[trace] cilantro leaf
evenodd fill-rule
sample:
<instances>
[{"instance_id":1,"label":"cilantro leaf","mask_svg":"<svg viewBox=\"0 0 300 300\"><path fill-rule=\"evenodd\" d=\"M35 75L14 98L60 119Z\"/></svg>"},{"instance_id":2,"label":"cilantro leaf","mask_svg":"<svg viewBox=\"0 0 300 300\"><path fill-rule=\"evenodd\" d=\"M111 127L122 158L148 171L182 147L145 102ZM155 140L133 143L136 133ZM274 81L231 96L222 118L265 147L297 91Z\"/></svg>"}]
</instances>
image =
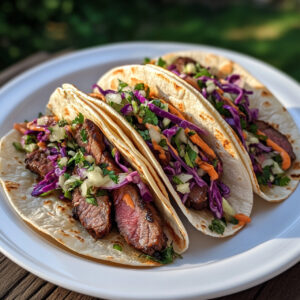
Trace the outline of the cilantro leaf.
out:
<instances>
[{"instance_id":1,"label":"cilantro leaf","mask_svg":"<svg viewBox=\"0 0 300 300\"><path fill-rule=\"evenodd\" d=\"M122 246L119 244L114 244L113 247L113 249L120 251L122 251Z\"/></svg>"},{"instance_id":2,"label":"cilantro leaf","mask_svg":"<svg viewBox=\"0 0 300 300\"><path fill-rule=\"evenodd\" d=\"M22 146L21 143L17 142L13 142L12 144L17 151L21 152L25 152L25 150Z\"/></svg>"},{"instance_id":3,"label":"cilantro leaf","mask_svg":"<svg viewBox=\"0 0 300 300\"><path fill-rule=\"evenodd\" d=\"M80 132L80 135L83 142L86 143L88 142L87 137L88 139L87 135L87 131L84 129L83 128Z\"/></svg>"},{"instance_id":4,"label":"cilantro leaf","mask_svg":"<svg viewBox=\"0 0 300 300\"><path fill-rule=\"evenodd\" d=\"M201 68L200 71L199 71L195 74L194 78L197 78L203 76L212 77L212 76L206 68Z\"/></svg>"},{"instance_id":5,"label":"cilantro leaf","mask_svg":"<svg viewBox=\"0 0 300 300\"><path fill-rule=\"evenodd\" d=\"M144 130L138 130L139 133L145 141L151 140L149 133L149 131L147 130L142 131Z\"/></svg>"},{"instance_id":6,"label":"cilantro leaf","mask_svg":"<svg viewBox=\"0 0 300 300\"><path fill-rule=\"evenodd\" d=\"M118 92L122 92L124 88L128 86L128 84L119 79L118 78L119 83L118 90Z\"/></svg>"},{"instance_id":7,"label":"cilantro leaf","mask_svg":"<svg viewBox=\"0 0 300 300\"><path fill-rule=\"evenodd\" d=\"M143 122L144 124L147 123L155 125L158 125L158 118L155 113L151 111L148 107L145 107L144 112Z\"/></svg>"},{"instance_id":8,"label":"cilantro leaf","mask_svg":"<svg viewBox=\"0 0 300 300\"><path fill-rule=\"evenodd\" d=\"M191 130L188 132L189 137L190 136L192 136L196 134L195 131Z\"/></svg>"},{"instance_id":9,"label":"cilantro leaf","mask_svg":"<svg viewBox=\"0 0 300 300\"><path fill-rule=\"evenodd\" d=\"M83 117L82 113L79 113L77 117L72 121L72 124L83 124L84 120L84 115Z\"/></svg>"},{"instance_id":10,"label":"cilantro leaf","mask_svg":"<svg viewBox=\"0 0 300 300\"><path fill-rule=\"evenodd\" d=\"M84 162L85 160L85 158L81 150L78 150L75 155L71 158L69 160L67 164L67 166L70 166L74 161L76 165L80 163L80 162Z\"/></svg>"},{"instance_id":11,"label":"cilantro leaf","mask_svg":"<svg viewBox=\"0 0 300 300\"><path fill-rule=\"evenodd\" d=\"M259 184L263 185L267 185L269 181L271 174L271 167L273 166L266 166L263 168L263 172L261 174L257 174L257 179Z\"/></svg>"},{"instance_id":12,"label":"cilantro leaf","mask_svg":"<svg viewBox=\"0 0 300 300\"><path fill-rule=\"evenodd\" d=\"M95 206L98 206L98 204L95 198L93 197L87 197L86 200L86 202Z\"/></svg>"},{"instance_id":13,"label":"cilantro leaf","mask_svg":"<svg viewBox=\"0 0 300 300\"><path fill-rule=\"evenodd\" d=\"M161 139L161 142L160 140L159 144L161 147L166 147L167 146L167 142L166 139Z\"/></svg>"},{"instance_id":14,"label":"cilantro leaf","mask_svg":"<svg viewBox=\"0 0 300 300\"><path fill-rule=\"evenodd\" d=\"M257 125L253 123L254 124L250 124L248 128L248 130L252 133L256 134L257 132L258 126Z\"/></svg>"},{"instance_id":15,"label":"cilantro leaf","mask_svg":"<svg viewBox=\"0 0 300 300\"><path fill-rule=\"evenodd\" d=\"M168 264L173 262L175 258L182 258L182 256L174 251L172 243L170 246L166 247L163 251L159 252L154 252L156 253L152 256L143 254L141 256L145 257L146 258L157 262L161 264Z\"/></svg>"},{"instance_id":16,"label":"cilantro leaf","mask_svg":"<svg viewBox=\"0 0 300 300\"><path fill-rule=\"evenodd\" d=\"M165 68L167 64L166 61L164 61L160 56L156 63L157 65L164 68L164 66Z\"/></svg>"},{"instance_id":17,"label":"cilantro leaf","mask_svg":"<svg viewBox=\"0 0 300 300\"><path fill-rule=\"evenodd\" d=\"M107 168L108 164L104 163L100 165L100 167L102 170L104 176L108 175L112 181L116 183L116 185L119 181L119 175L115 174L116 173L112 170L108 170Z\"/></svg>"},{"instance_id":18,"label":"cilantro leaf","mask_svg":"<svg viewBox=\"0 0 300 300\"><path fill-rule=\"evenodd\" d=\"M59 120L58 125L59 127L63 127L69 123L65 120L63 119L61 120Z\"/></svg>"},{"instance_id":19,"label":"cilantro leaf","mask_svg":"<svg viewBox=\"0 0 300 300\"><path fill-rule=\"evenodd\" d=\"M224 224L221 220L217 219L213 219L210 225L209 224L209 229L213 232L215 232L219 234L223 235L225 229L225 225Z\"/></svg>"},{"instance_id":20,"label":"cilantro leaf","mask_svg":"<svg viewBox=\"0 0 300 300\"><path fill-rule=\"evenodd\" d=\"M278 177L280 176L276 177L273 183L275 185L281 186L285 186L288 185L291 179L287 176Z\"/></svg>"},{"instance_id":21,"label":"cilantro leaf","mask_svg":"<svg viewBox=\"0 0 300 300\"><path fill-rule=\"evenodd\" d=\"M107 195L107 191L105 190L101 190L101 189L97 191L96 196L98 197Z\"/></svg>"},{"instance_id":22,"label":"cilantro leaf","mask_svg":"<svg viewBox=\"0 0 300 300\"><path fill-rule=\"evenodd\" d=\"M231 217L229 221L229 223L236 225L240 222L236 219L237 218Z\"/></svg>"},{"instance_id":23,"label":"cilantro leaf","mask_svg":"<svg viewBox=\"0 0 300 300\"><path fill-rule=\"evenodd\" d=\"M192 149L189 144L187 144L186 151L192 163L194 163L196 159L197 155L197 153L193 150Z\"/></svg>"},{"instance_id":24,"label":"cilantro leaf","mask_svg":"<svg viewBox=\"0 0 300 300\"><path fill-rule=\"evenodd\" d=\"M145 88L144 83L139 83L135 85L134 90L145 90Z\"/></svg>"},{"instance_id":25,"label":"cilantro leaf","mask_svg":"<svg viewBox=\"0 0 300 300\"><path fill-rule=\"evenodd\" d=\"M178 185L179 184L183 184L183 183L176 175L172 177L173 182Z\"/></svg>"},{"instance_id":26,"label":"cilantro leaf","mask_svg":"<svg viewBox=\"0 0 300 300\"><path fill-rule=\"evenodd\" d=\"M150 63L151 59L147 57L145 57L143 63L144 65Z\"/></svg>"}]
</instances>

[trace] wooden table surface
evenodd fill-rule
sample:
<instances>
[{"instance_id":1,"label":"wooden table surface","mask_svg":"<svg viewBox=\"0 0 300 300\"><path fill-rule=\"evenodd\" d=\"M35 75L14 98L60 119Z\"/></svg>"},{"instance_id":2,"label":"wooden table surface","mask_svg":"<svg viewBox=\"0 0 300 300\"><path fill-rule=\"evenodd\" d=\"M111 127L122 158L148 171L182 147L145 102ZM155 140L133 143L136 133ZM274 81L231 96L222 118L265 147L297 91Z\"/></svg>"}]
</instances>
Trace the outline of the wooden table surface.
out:
<instances>
[{"instance_id":1,"label":"wooden table surface","mask_svg":"<svg viewBox=\"0 0 300 300\"><path fill-rule=\"evenodd\" d=\"M45 281L22 268L0 253L0 299L52 299L67 299L88 300L97 298L84 295L68 290ZM241 300L239 299L248 300L252 299L261 300L269 299L276 300L293 300L300 299L300 262L298 264L276 277L264 283L244 291L217 299L226 300ZM31 67L40 63L69 51L69 50L51 55L45 52L39 52L16 64L0 73L0 87L12 78Z\"/></svg>"}]
</instances>

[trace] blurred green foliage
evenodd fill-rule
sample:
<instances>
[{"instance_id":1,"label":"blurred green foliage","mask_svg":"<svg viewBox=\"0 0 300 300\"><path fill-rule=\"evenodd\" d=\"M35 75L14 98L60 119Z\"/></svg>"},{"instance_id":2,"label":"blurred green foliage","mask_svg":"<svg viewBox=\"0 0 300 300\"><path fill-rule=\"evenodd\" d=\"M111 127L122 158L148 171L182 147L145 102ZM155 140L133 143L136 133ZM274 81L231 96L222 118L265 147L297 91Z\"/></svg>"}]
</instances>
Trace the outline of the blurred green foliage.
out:
<instances>
[{"instance_id":1,"label":"blurred green foliage","mask_svg":"<svg viewBox=\"0 0 300 300\"><path fill-rule=\"evenodd\" d=\"M300 82L300 11L294 1L282 1L277 1L280 5L256 5L243 2L239 4L228 4L224 6L216 7L190 1L118 1L46 0L35 1L31 0L1 0L0 5L0 70L17 61L37 51L43 50L52 52L68 48L81 48L121 41L146 40L176 41L207 44L235 50L248 54L263 60L286 72Z\"/></svg>"}]
</instances>

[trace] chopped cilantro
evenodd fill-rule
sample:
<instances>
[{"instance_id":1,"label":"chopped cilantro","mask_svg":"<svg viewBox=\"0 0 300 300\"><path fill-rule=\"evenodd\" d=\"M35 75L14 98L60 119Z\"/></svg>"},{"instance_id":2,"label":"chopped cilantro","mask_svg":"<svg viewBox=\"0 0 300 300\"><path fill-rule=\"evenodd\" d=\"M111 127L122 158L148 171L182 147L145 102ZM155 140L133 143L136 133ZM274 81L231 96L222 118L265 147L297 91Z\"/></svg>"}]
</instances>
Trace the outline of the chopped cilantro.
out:
<instances>
[{"instance_id":1,"label":"chopped cilantro","mask_svg":"<svg viewBox=\"0 0 300 300\"><path fill-rule=\"evenodd\" d=\"M173 176L172 179L174 183L178 185L179 184L183 184L183 183L177 176Z\"/></svg>"},{"instance_id":2,"label":"chopped cilantro","mask_svg":"<svg viewBox=\"0 0 300 300\"><path fill-rule=\"evenodd\" d=\"M258 126L257 125L253 123L254 124L249 125L248 130L252 133L256 134L257 132Z\"/></svg>"},{"instance_id":3,"label":"chopped cilantro","mask_svg":"<svg viewBox=\"0 0 300 300\"><path fill-rule=\"evenodd\" d=\"M219 234L223 235L225 229L225 225L224 224L221 220L217 219L213 219L210 225L209 224L209 229L213 232L215 232Z\"/></svg>"},{"instance_id":4,"label":"chopped cilantro","mask_svg":"<svg viewBox=\"0 0 300 300\"><path fill-rule=\"evenodd\" d=\"M242 129L246 129L247 125L246 120L244 118L240 117L240 121Z\"/></svg>"},{"instance_id":5,"label":"chopped cilantro","mask_svg":"<svg viewBox=\"0 0 300 300\"><path fill-rule=\"evenodd\" d=\"M218 164L218 160L216 159L214 159L212 163L213 167L216 168Z\"/></svg>"},{"instance_id":6,"label":"chopped cilantro","mask_svg":"<svg viewBox=\"0 0 300 300\"><path fill-rule=\"evenodd\" d=\"M86 143L88 142L87 137L88 139L87 135L87 131L84 129L83 128L80 132L80 135L83 142Z\"/></svg>"},{"instance_id":7,"label":"chopped cilantro","mask_svg":"<svg viewBox=\"0 0 300 300\"><path fill-rule=\"evenodd\" d=\"M257 176L258 183L263 185L267 185L269 181L271 174L271 167L273 166L266 166L263 168L263 172L260 174L255 175Z\"/></svg>"},{"instance_id":8,"label":"chopped cilantro","mask_svg":"<svg viewBox=\"0 0 300 300\"><path fill-rule=\"evenodd\" d=\"M119 244L114 244L113 247L113 249L120 251L122 251L122 246Z\"/></svg>"},{"instance_id":9,"label":"chopped cilantro","mask_svg":"<svg viewBox=\"0 0 300 300\"><path fill-rule=\"evenodd\" d=\"M190 136L192 136L196 134L195 131L191 130L188 132L189 137Z\"/></svg>"},{"instance_id":10,"label":"chopped cilantro","mask_svg":"<svg viewBox=\"0 0 300 300\"><path fill-rule=\"evenodd\" d=\"M274 181L273 184L276 185L281 186L285 186L289 184L290 180L291 179L287 176L282 176L284 177L277 176Z\"/></svg>"},{"instance_id":11,"label":"chopped cilantro","mask_svg":"<svg viewBox=\"0 0 300 300\"><path fill-rule=\"evenodd\" d=\"M231 217L229 221L229 223L236 225L240 222L234 217Z\"/></svg>"},{"instance_id":12,"label":"chopped cilantro","mask_svg":"<svg viewBox=\"0 0 300 300\"><path fill-rule=\"evenodd\" d=\"M278 163L280 166L282 162L282 158L280 154L278 154L275 156L271 158Z\"/></svg>"},{"instance_id":13,"label":"chopped cilantro","mask_svg":"<svg viewBox=\"0 0 300 300\"><path fill-rule=\"evenodd\" d=\"M200 72L199 70L195 75L194 78L197 78L203 76L212 77L212 76L206 68L200 68Z\"/></svg>"},{"instance_id":14,"label":"chopped cilantro","mask_svg":"<svg viewBox=\"0 0 300 300\"><path fill-rule=\"evenodd\" d=\"M142 131L144 130L138 130L139 133L145 141L151 140L149 133L149 131L147 130Z\"/></svg>"},{"instance_id":15,"label":"chopped cilantro","mask_svg":"<svg viewBox=\"0 0 300 300\"><path fill-rule=\"evenodd\" d=\"M64 173L64 177L66 180L70 178L72 176L68 173Z\"/></svg>"},{"instance_id":16,"label":"chopped cilantro","mask_svg":"<svg viewBox=\"0 0 300 300\"><path fill-rule=\"evenodd\" d=\"M163 109L164 107L164 105L160 100L156 99L152 101L153 104L158 107Z\"/></svg>"},{"instance_id":17,"label":"chopped cilantro","mask_svg":"<svg viewBox=\"0 0 300 300\"><path fill-rule=\"evenodd\" d=\"M34 143L38 142L37 141L36 137L32 135L26 135L24 136L25 144L28 145Z\"/></svg>"},{"instance_id":18,"label":"chopped cilantro","mask_svg":"<svg viewBox=\"0 0 300 300\"><path fill-rule=\"evenodd\" d=\"M42 114L44 113L40 112L39 111L38 118L40 118L44 115Z\"/></svg>"},{"instance_id":19,"label":"chopped cilantro","mask_svg":"<svg viewBox=\"0 0 300 300\"><path fill-rule=\"evenodd\" d=\"M161 147L166 147L167 146L167 142L166 139L161 139L161 142L160 140L159 144Z\"/></svg>"},{"instance_id":20,"label":"chopped cilantro","mask_svg":"<svg viewBox=\"0 0 300 300\"><path fill-rule=\"evenodd\" d=\"M200 89L203 89L201 88L205 87L205 83L201 80L197 80L197 83Z\"/></svg>"},{"instance_id":21,"label":"chopped cilantro","mask_svg":"<svg viewBox=\"0 0 300 300\"><path fill-rule=\"evenodd\" d=\"M58 124L59 127L63 127L69 123L65 120L63 119L59 121Z\"/></svg>"},{"instance_id":22,"label":"chopped cilantro","mask_svg":"<svg viewBox=\"0 0 300 300\"><path fill-rule=\"evenodd\" d=\"M144 65L150 63L151 59L149 57L145 57L143 63Z\"/></svg>"},{"instance_id":23,"label":"chopped cilantro","mask_svg":"<svg viewBox=\"0 0 300 300\"><path fill-rule=\"evenodd\" d=\"M149 123L149 124L158 125L158 118L155 113L154 113L147 107L144 108L144 113L143 122L144 124Z\"/></svg>"},{"instance_id":24,"label":"chopped cilantro","mask_svg":"<svg viewBox=\"0 0 300 300\"><path fill-rule=\"evenodd\" d=\"M78 150L75 155L71 158L69 160L67 164L69 166L73 163L71 162L75 162L76 165L80 163L80 162L84 162L85 160L83 153L81 150Z\"/></svg>"},{"instance_id":25,"label":"chopped cilantro","mask_svg":"<svg viewBox=\"0 0 300 300\"><path fill-rule=\"evenodd\" d=\"M112 181L116 183L117 184L119 180L119 176L115 174L116 173L112 170L108 170L107 168L108 164L104 163L100 165L101 170L102 168L103 174L104 176L108 175Z\"/></svg>"},{"instance_id":26,"label":"chopped cilantro","mask_svg":"<svg viewBox=\"0 0 300 300\"><path fill-rule=\"evenodd\" d=\"M140 255L146 258L157 262L161 264L168 264L173 262L175 258L182 258L182 256L174 251L172 243L170 246L166 247L163 251L159 252L155 252L154 256L146 255L144 254Z\"/></svg>"},{"instance_id":27,"label":"chopped cilantro","mask_svg":"<svg viewBox=\"0 0 300 300\"><path fill-rule=\"evenodd\" d=\"M223 108L224 103L222 102L215 102L215 104L214 105L218 112L222 115L227 117L231 117L231 116L230 112L226 109Z\"/></svg>"},{"instance_id":28,"label":"chopped cilantro","mask_svg":"<svg viewBox=\"0 0 300 300\"><path fill-rule=\"evenodd\" d=\"M84 120L84 115L83 117L82 113L79 113L77 117L72 121L72 124L83 124Z\"/></svg>"},{"instance_id":29,"label":"chopped cilantro","mask_svg":"<svg viewBox=\"0 0 300 300\"><path fill-rule=\"evenodd\" d=\"M255 136L260 140L263 141L265 141L269 138L267 136L263 135L256 134Z\"/></svg>"},{"instance_id":30,"label":"chopped cilantro","mask_svg":"<svg viewBox=\"0 0 300 300\"><path fill-rule=\"evenodd\" d=\"M107 195L107 191L105 190L101 190L101 189L97 191L96 196L98 197L102 196Z\"/></svg>"},{"instance_id":31,"label":"chopped cilantro","mask_svg":"<svg viewBox=\"0 0 300 300\"><path fill-rule=\"evenodd\" d=\"M86 202L95 206L98 206L98 204L95 198L93 197L87 197L86 200Z\"/></svg>"},{"instance_id":32,"label":"chopped cilantro","mask_svg":"<svg viewBox=\"0 0 300 300\"><path fill-rule=\"evenodd\" d=\"M144 83L139 83L135 85L134 90L145 90L145 88Z\"/></svg>"},{"instance_id":33,"label":"chopped cilantro","mask_svg":"<svg viewBox=\"0 0 300 300\"><path fill-rule=\"evenodd\" d=\"M164 61L160 56L156 63L157 65L164 68L164 66L165 68L167 64L166 61Z\"/></svg>"},{"instance_id":34,"label":"chopped cilantro","mask_svg":"<svg viewBox=\"0 0 300 300\"><path fill-rule=\"evenodd\" d=\"M22 146L21 143L18 142L14 142L12 143L15 149L20 152L25 152L25 150Z\"/></svg>"},{"instance_id":35,"label":"chopped cilantro","mask_svg":"<svg viewBox=\"0 0 300 300\"><path fill-rule=\"evenodd\" d=\"M41 196L39 197L43 197L49 195L51 193L52 193L53 190L52 190L45 192L39 195Z\"/></svg>"},{"instance_id":36,"label":"chopped cilantro","mask_svg":"<svg viewBox=\"0 0 300 300\"><path fill-rule=\"evenodd\" d=\"M72 195L70 191L65 191L64 193L64 197L71 200L72 199Z\"/></svg>"},{"instance_id":37,"label":"chopped cilantro","mask_svg":"<svg viewBox=\"0 0 300 300\"><path fill-rule=\"evenodd\" d=\"M128 84L119 79L118 78L119 83L118 90L118 92L122 92L124 88L128 86Z\"/></svg>"},{"instance_id":38,"label":"chopped cilantro","mask_svg":"<svg viewBox=\"0 0 300 300\"><path fill-rule=\"evenodd\" d=\"M186 155L187 153L190 160L192 163L191 167L193 167L197 156L197 153L193 150L192 149L188 143L186 149Z\"/></svg>"}]
</instances>

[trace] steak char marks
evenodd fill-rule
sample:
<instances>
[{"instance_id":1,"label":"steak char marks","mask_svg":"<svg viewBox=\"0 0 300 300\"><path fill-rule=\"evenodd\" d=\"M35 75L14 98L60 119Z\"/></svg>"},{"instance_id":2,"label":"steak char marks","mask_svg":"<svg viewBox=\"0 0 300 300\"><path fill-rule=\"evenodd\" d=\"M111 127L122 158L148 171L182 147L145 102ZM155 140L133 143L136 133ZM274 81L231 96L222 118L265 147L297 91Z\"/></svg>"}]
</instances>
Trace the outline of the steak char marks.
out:
<instances>
[{"instance_id":1,"label":"steak char marks","mask_svg":"<svg viewBox=\"0 0 300 300\"><path fill-rule=\"evenodd\" d=\"M79 220L86 230L95 238L100 238L109 233L112 225L111 220L111 204L109 200L108 196L102 196L96 197L96 199L98 206L87 203L85 198L81 194L78 187L73 193L72 203L73 205L73 217Z\"/></svg>"},{"instance_id":2,"label":"steak char marks","mask_svg":"<svg viewBox=\"0 0 300 300\"><path fill-rule=\"evenodd\" d=\"M166 246L167 238L163 232L161 220L154 206L150 203L146 203L142 200L136 185L128 184L118 189L113 190L112 196L115 213L115 219L120 233L128 243L137 249L149 255L153 255L157 251L163 250ZM111 157L109 152L105 150L104 137L99 128L91 121L86 119L83 125L79 127L75 135L75 139L80 146L85 148L86 152L94 157L96 164L100 164L105 163L109 169L118 174L122 172ZM85 202L85 199L81 196L79 191L75 191L73 198L73 202L80 203L84 201L81 205L77 205L75 212L83 226L93 232L96 228L95 224L101 224L100 220L96 223L96 218L102 215L101 220L108 220L107 215L110 215L110 206L108 210L109 201L103 201L102 204L106 203L103 209L98 215L91 213L86 213L87 209L91 210L99 208ZM80 132L82 129L86 130L87 136L86 142L83 142ZM90 224L89 229L84 224Z\"/></svg>"},{"instance_id":3,"label":"steak char marks","mask_svg":"<svg viewBox=\"0 0 300 300\"><path fill-rule=\"evenodd\" d=\"M282 148L288 153L293 162L296 158L295 154L294 154L292 146L285 135L284 135L278 131L273 127L264 121L258 120L255 124L257 125L258 129L264 133L265 135Z\"/></svg>"},{"instance_id":4,"label":"steak char marks","mask_svg":"<svg viewBox=\"0 0 300 300\"><path fill-rule=\"evenodd\" d=\"M51 161L47 159L47 154L42 150L36 150L32 152L27 154L25 160L26 168L35 173L41 178L44 178L46 174L53 170L55 168L54 167Z\"/></svg>"}]
</instances>

